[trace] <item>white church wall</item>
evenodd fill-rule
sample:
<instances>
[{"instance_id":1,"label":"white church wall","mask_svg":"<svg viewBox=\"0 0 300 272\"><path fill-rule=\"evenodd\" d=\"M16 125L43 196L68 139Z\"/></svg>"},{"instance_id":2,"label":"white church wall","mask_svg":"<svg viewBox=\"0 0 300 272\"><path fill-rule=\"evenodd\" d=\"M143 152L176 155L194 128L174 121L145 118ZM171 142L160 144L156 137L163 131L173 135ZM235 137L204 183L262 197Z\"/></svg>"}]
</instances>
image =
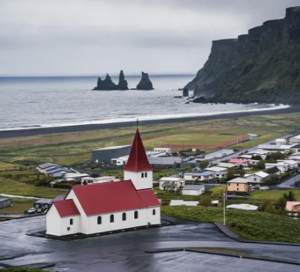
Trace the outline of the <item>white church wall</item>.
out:
<instances>
[{"instance_id":1,"label":"white church wall","mask_svg":"<svg viewBox=\"0 0 300 272\"><path fill-rule=\"evenodd\" d=\"M151 211L151 217L149 209L139 209L133 210L113 213L105 214L101 214L101 224L98 224L98 216L88 216L89 227L89 231L85 234L90 234L124 229L131 228L148 225L148 223L153 224L160 224L160 216L158 221L157 215L153 216L152 213L153 208ZM136 220L134 216L135 211L139 212L138 213L138 217ZM114 222L110 222L111 215L114 215ZM126 215L126 219L127 220L123 221L123 213L127 214ZM161 208L154 208L159 210ZM161 214L158 211L157 214Z\"/></svg>"},{"instance_id":2,"label":"white church wall","mask_svg":"<svg viewBox=\"0 0 300 272\"><path fill-rule=\"evenodd\" d=\"M70 216L61 218L61 235L68 235L72 234L81 233L81 219L79 215L75 215L77 216ZM71 225L71 221L72 219L72 223Z\"/></svg>"},{"instance_id":3,"label":"white church wall","mask_svg":"<svg viewBox=\"0 0 300 272\"><path fill-rule=\"evenodd\" d=\"M137 190L153 188L153 173L152 171L134 172L128 171L124 171L124 180L131 180ZM145 178L145 173L148 176L146 177Z\"/></svg>"},{"instance_id":4,"label":"white church wall","mask_svg":"<svg viewBox=\"0 0 300 272\"><path fill-rule=\"evenodd\" d=\"M81 223L80 225L81 229L81 233L87 233L88 231L88 218L85 213L81 206L79 201L77 197L73 191L72 189L67 196L66 200L67 199L73 199L74 202L81 216ZM85 186L84 184L83 186Z\"/></svg>"},{"instance_id":5,"label":"white church wall","mask_svg":"<svg viewBox=\"0 0 300 272\"><path fill-rule=\"evenodd\" d=\"M156 225L161 224L161 218L160 207L152 207L147 209L148 223L149 221L151 225ZM156 212L153 212L154 211Z\"/></svg>"},{"instance_id":6,"label":"white church wall","mask_svg":"<svg viewBox=\"0 0 300 272\"><path fill-rule=\"evenodd\" d=\"M47 213L46 218L46 234L58 236L61 236L61 220L60 216L57 211L54 205L52 205Z\"/></svg>"}]
</instances>

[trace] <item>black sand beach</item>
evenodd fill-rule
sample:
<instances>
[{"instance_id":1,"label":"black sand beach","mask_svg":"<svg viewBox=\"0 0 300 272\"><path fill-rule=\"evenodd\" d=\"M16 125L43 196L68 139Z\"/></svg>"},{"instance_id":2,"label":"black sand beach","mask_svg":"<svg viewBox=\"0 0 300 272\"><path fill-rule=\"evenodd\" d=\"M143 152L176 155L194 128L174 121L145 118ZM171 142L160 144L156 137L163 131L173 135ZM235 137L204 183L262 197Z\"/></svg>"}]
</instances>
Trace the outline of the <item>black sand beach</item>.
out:
<instances>
[{"instance_id":1,"label":"black sand beach","mask_svg":"<svg viewBox=\"0 0 300 272\"><path fill-rule=\"evenodd\" d=\"M59 133L67 133L85 131L114 128L121 127L131 127L136 126L136 122L116 122L118 123L98 124L89 124L69 126L59 127L38 128L30 129L16 130L12 130L0 131L0 139L19 137L23 137L41 135L45 135ZM300 112L300 107L288 107L290 108L272 110L252 111L233 113L222 114L207 116L190 117L161 119L159 120L151 120L141 121L139 125L153 125L160 124L177 123L193 121L202 120L227 119L233 119L241 117L249 116L262 115L279 114L288 113Z\"/></svg>"}]
</instances>

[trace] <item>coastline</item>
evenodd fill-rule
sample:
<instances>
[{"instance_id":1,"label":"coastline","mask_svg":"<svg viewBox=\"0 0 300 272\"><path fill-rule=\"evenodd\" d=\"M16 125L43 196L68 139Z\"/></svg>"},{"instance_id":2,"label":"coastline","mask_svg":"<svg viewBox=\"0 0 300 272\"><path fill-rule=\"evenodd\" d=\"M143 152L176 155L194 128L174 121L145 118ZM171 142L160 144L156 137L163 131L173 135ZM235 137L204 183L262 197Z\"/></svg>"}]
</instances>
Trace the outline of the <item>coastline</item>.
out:
<instances>
[{"instance_id":1,"label":"coastline","mask_svg":"<svg viewBox=\"0 0 300 272\"><path fill-rule=\"evenodd\" d=\"M131 122L125 122L104 123L96 124L91 124L73 125L67 126L49 127L35 128L15 130L6 130L0 131L0 139L23 137L42 135L46 135L60 133L68 133L86 131L96 130L103 129L108 129L120 127L132 127L136 126L136 122L130 121ZM300 106L291 106L291 107L279 109L261 110L230 113L226 113L213 115L209 115L190 117L182 117L162 119L152 120L146 120L140 121L140 125L152 125L174 123L194 121L203 120L226 119L230 119L249 116L277 114L290 113L300 112Z\"/></svg>"}]
</instances>

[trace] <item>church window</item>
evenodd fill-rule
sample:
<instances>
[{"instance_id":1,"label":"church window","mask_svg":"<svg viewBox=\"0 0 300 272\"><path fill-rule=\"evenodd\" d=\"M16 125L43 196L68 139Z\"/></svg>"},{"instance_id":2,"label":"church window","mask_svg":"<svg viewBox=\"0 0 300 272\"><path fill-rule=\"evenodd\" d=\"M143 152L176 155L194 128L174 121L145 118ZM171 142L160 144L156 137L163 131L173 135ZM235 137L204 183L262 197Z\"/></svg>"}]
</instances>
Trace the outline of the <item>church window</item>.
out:
<instances>
[{"instance_id":1,"label":"church window","mask_svg":"<svg viewBox=\"0 0 300 272\"><path fill-rule=\"evenodd\" d=\"M144 178L144 173L141 173L141 177Z\"/></svg>"},{"instance_id":2,"label":"church window","mask_svg":"<svg viewBox=\"0 0 300 272\"><path fill-rule=\"evenodd\" d=\"M114 215L112 215L114 214L110 215L110 222L113 223L114 221Z\"/></svg>"},{"instance_id":3,"label":"church window","mask_svg":"<svg viewBox=\"0 0 300 272\"><path fill-rule=\"evenodd\" d=\"M147 173L145 173L145 178L147 178Z\"/></svg>"},{"instance_id":4,"label":"church window","mask_svg":"<svg viewBox=\"0 0 300 272\"><path fill-rule=\"evenodd\" d=\"M98 225L101 224L102 224L102 217L100 216L98 216L97 221Z\"/></svg>"},{"instance_id":5,"label":"church window","mask_svg":"<svg viewBox=\"0 0 300 272\"><path fill-rule=\"evenodd\" d=\"M138 219L138 211L135 211L134 214L134 219Z\"/></svg>"},{"instance_id":6,"label":"church window","mask_svg":"<svg viewBox=\"0 0 300 272\"><path fill-rule=\"evenodd\" d=\"M154 208L152 212L153 214L154 216L156 214L156 210Z\"/></svg>"},{"instance_id":7,"label":"church window","mask_svg":"<svg viewBox=\"0 0 300 272\"><path fill-rule=\"evenodd\" d=\"M126 221L126 213L123 213L122 216L122 220L125 221Z\"/></svg>"},{"instance_id":8,"label":"church window","mask_svg":"<svg viewBox=\"0 0 300 272\"><path fill-rule=\"evenodd\" d=\"M73 225L73 219L71 217L70 221L70 225Z\"/></svg>"}]
</instances>

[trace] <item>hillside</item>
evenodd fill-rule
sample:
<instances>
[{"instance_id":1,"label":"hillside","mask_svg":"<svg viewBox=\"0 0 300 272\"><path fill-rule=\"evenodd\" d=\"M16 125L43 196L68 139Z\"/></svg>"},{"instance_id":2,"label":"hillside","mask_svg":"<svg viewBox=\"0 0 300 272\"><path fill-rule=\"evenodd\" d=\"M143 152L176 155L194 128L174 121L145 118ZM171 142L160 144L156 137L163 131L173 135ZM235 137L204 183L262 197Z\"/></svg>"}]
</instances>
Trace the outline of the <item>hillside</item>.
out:
<instances>
[{"instance_id":1,"label":"hillside","mask_svg":"<svg viewBox=\"0 0 300 272\"><path fill-rule=\"evenodd\" d=\"M300 101L300 6L286 9L286 15L284 19L273 20L263 23L263 25L250 29L247 34L240 35L237 39L230 39L213 41L210 55L203 68L199 70L195 78L185 86L190 90L194 90L194 94L199 97L203 96L214 102L218 102L251 103L255 102L264 103L277 103L298 104Z\"/></svg>"}]
</instances>

